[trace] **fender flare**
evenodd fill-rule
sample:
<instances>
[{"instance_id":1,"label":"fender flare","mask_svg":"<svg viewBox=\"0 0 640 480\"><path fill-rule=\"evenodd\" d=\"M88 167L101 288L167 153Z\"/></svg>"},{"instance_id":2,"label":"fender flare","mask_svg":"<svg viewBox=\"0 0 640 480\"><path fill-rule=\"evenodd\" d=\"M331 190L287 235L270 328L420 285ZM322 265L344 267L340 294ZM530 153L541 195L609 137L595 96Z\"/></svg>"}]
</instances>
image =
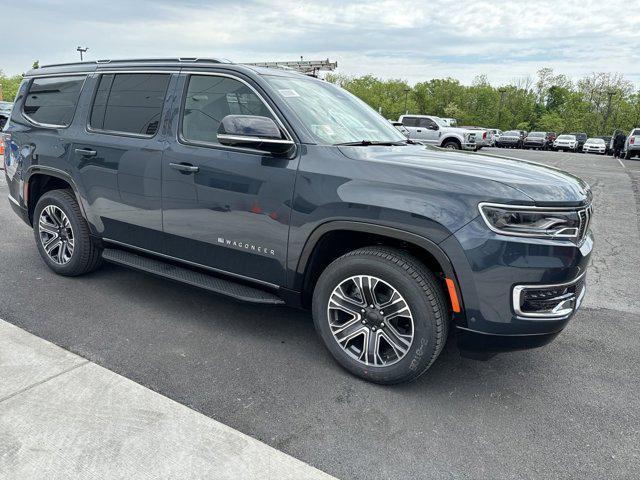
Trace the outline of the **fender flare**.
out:
<instances>
[{"instance_id":1,"label":"fender flare","mask_svg":"<svg viewBox=\"0 0 640 480\"><path fill-rule=\"evenodd\" d=\"M366 233L376 234L407 242L415 245L423 249L433 256L441 266L447 278L456 279L455 272L453 265L446 253L434 242L427 238L410 232L387 226L365 222L344 220L335 220L326 222L318 226L308 237L298 261L295 272L300 276L304 277L309 261L314 250L320 239L328 232L339 230L347 230Z\"/></svg>"},{"instance_id":2,"label":"fender flare","mask_svg":"<svg viewBox=\"0 0 640 480\"><path fill-rule=\"evenodd\" d=\"M25 186L28 186L32 176L40 174L58 178L68 183L73 191L83 216L87 221L88 219L77 185L74 180L67 172L53 167L38 165L32 165L26 170L23 181ZM28 209L29 207L29 198L23 199Z\"/></svg>"}]
</instances>

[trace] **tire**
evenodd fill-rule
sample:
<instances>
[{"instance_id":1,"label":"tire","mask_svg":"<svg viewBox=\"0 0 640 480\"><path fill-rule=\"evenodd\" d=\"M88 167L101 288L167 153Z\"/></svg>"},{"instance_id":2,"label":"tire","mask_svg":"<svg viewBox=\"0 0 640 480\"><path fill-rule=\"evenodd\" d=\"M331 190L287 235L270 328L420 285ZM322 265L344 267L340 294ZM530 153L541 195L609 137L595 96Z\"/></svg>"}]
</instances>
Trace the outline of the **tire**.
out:
<instances>
[{"instance_id":1,"label":"tire","mask_svg":"<svg viewBox=\"0 0 640 480\"><path fill-rule=\"evenodd\" d=\"M367 247L350 252L332 262L322 273L314 290L312 311L316 330L337 362L354 375L376 383L393 384L414 380L424 373L434 362L442 350L447 339L450 317L447 298L434 274L415 258L403 251L384 247ZM405 338L404 353L400 353L387 342L385 336L389 332L404 332L406 337L411 322L411 342ZM357 299L358 295L371 301L366 292L367 278L379 280L373 289L374 308L368 308L367 303ZM373 357L364 350L365 341L373 332L377 332L374 337L377 342ZM347 324L352 332L344 347L338 341L339 330ZM400 309L407 315L385 316L379 315L383 308ZM384 303L389 300L390 290L395 290L392 298L397 298L393 305ZM349 313L336 305L335 299L347 305ZM353 296L346 295L351 288ZM336 292L345 297L337 296Z\"/></svg>"},{"instance_id":2,"label":"tire","mask_svg":"<svg viewBox=\"0 0 640 480\"><path fill-rule=\"evenodd\" d=\"M624 151L624 159L630 160L632 157L631 153L628 149L625 153Z\"/></svg>"},{"instance_id":3,"label":"tire","mask_svg":"<svg viewBox=\"0 0 640 480\"><path fill-rule=\"evenodd\" d=\"M442 148L449 149L453 149L460 150L461 148L460 144L456 141L452 140L447 140L449 141L444 142L442 146Z\"/></svg>"},{"instance_id":4,"label":"tire","mask_svg":"<svg viewBox=\"0 0 640 480\"><path fill-rule=\"evenodd\" d=\"M93 243L90 237L88 224L82 215L80 208L73 193L69 190L52 190L44 194L38 201L35 208L33 218L33 229L37 247L42 258L49 268L59 275L70 276L78 276L92 271L100 267L102 250ZM66 242L66 249L62 246L54 247L48 254L45 248L50 240L58 244ZM69 227L57 229L56 225L62 223Z\"/></svg>"}]
</instances>

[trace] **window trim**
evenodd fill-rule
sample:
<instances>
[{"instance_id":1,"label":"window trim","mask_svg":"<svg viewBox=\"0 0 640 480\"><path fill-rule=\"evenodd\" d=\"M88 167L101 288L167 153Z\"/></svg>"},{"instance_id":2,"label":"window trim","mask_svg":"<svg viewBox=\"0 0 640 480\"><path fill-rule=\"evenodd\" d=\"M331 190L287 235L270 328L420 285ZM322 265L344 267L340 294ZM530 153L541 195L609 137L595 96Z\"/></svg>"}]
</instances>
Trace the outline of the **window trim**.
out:
<instances>
[{"instance_id":1,"label":"window trim","mask_svg":"<svg viewBox=\"0 0 640 480\"><path fill-rule=\"evenodd\" d=\"M287 140L292 142L297 149L296 141L278 115L271 106L252 84L236 75L223 72L212 72L192 70L183 70L180 73L185 75L185 82L181 97L178 122L177 135L177 140L179 144L190 146L219 149L266 155L264 150L240 147L229 146L211 142L192 140L185 138L183 134L183 128L184 112L186 104L186 99L190 80L192 76L214 76L230 78L239 81L250 89L266 107L270 112L279 128L283 131Z\"/></svg>"},{"instance_id":2,"label":"window trim","mask_svg":"<svg viewBox=\"0 0 640 480\"><path fill-rule=\"evenodd\" d=\"M151 139L155 138L160 132L162 121L165 111L165 104L167 100L172 74L179 73L178 71L150 70L141 71L131 70L122 71L114 70L94 71L94 77L97 81L94 89L89 107L85 129L86 133L97 134L102 134L132 138ZM162 103L158 128L155 133L151 135L134 133L114 130L98 129L91 126L90 123L95 101L103 74L104 75L116 75L123 74L127 75L136 74L154 74L167 75L169 78Z\"/></svg>"},{"instance_id":3,"label":"window trim","mask_svg":"<svg viewBox=\"0 0 640 480\"><path fill-rule=\"evenodd\" d=\"M67 129L72 125L76 115L78 107L88 76L85 72L84 74L66 74L56 75L55 77L85 77L82 81L71 119L70 120L68 125L48 124L39 122L29 116L25 111L26 104L33 82L38 79L43 78L50 78L53 76L42 76L30 77L28 82L24 100L21 107L20 112L23 117L32 124L40 128L55 129Z\"/></svg>"}]
</instances>

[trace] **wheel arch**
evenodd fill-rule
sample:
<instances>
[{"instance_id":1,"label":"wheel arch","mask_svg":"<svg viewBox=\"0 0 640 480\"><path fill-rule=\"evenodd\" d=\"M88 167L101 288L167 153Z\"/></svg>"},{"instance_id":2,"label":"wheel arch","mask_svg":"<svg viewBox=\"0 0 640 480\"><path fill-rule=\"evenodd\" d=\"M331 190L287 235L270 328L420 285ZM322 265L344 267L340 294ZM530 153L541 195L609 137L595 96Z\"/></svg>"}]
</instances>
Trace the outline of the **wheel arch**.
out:
<instances>
[{"instance_id":1,"label":"wheel arch","mask_svg":"<svg viewBox=\"0 0 640 480\"><path fill-rule=\"evenodd\" d=\"M87 219L86 213L77 187L70 175L63 171L50 167L35 165L29 168L26 173L24 182L23 199L28 209L28 214L29 222L33 225L33 214L36 205L40 197L46 192L57 189L68 189L72 190L80 208L83 217Z\"/></svg>"},{"instance_id":2,"label":"wheel arch","mask_svg":"<svg viewBox=\"0 0 640 480\"><path fill-rule=\"evenodd\" d=\"M434 242L429 239L419 235L392 227L364 222L336 220L324 223L316 228L311 234L307 240L298 261L295 271L295 276L292 288L302 292L302 305L308 305L317 279L326 266L340 256L354 249L366 246L383 245L402 248L410 252L436 273L441 271L443 287L448 295L445 279L453 280L456 295L461 302L461 296L458 283L453 264L445 252Z\"/></svg>"},{"instance_id":3,"label":"wheel arch","mask_svg":"<svg viewBox=\"0 0 640 480\"><path fill-rule=\"evenodd\" d=\"M452 141L456 143L462 148L463 143L463 139L461 138L457 135L453 134L450 134L443 137L440 144L442 146L446 143L450 141Z\"/></svg>"}]
</instances>

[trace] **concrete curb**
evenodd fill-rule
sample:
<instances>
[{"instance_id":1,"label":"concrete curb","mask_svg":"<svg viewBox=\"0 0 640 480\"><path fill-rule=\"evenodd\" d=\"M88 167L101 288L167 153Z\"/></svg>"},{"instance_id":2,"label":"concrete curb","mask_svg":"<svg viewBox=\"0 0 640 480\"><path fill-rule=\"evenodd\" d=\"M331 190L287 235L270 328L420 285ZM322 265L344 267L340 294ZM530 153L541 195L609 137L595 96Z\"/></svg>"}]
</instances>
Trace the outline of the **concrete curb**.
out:
<instances>
[{"instance_id":1,"label":"concrete curb","mask_svg":"<svg viewBox=\"0 0 640 480\"><path fill-rule=\"evenodd\" d=\"M93 363L5 322L0 319L0 472L13 480L40 478L54 479L97 478L104 479L141 478L290 479L328 479L332 477L273 448Z\"/></svg>"}]
</instances>

